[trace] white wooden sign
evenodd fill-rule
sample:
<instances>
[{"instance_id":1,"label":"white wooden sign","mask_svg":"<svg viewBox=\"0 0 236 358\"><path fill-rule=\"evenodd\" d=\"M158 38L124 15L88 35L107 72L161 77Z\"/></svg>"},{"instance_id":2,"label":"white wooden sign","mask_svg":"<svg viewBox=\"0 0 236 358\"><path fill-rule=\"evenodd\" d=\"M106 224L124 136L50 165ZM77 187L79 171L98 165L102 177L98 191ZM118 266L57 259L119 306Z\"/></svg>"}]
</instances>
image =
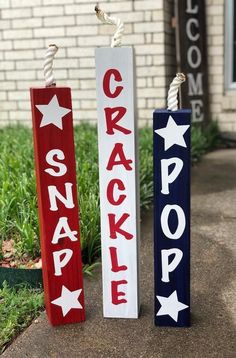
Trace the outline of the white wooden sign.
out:
<instances>
[{"instance_id":1,"label":"white wooden sign","mask_svg":"<svg viewBox=\"0 0 236 358\"><path fill-rule=\"evenodd\" d=\"M98 48L95 53L96 63L96 77L97 99L99 150L100 201L101 211L102 270L103 274L103 309L104 317L129 318L138 318L139 310L138 275L138 251L139 229L139 203L138 194L136 135L134 105L134 92L133 49L128 47L122 48Z\"/></svg>"}]
</instances>

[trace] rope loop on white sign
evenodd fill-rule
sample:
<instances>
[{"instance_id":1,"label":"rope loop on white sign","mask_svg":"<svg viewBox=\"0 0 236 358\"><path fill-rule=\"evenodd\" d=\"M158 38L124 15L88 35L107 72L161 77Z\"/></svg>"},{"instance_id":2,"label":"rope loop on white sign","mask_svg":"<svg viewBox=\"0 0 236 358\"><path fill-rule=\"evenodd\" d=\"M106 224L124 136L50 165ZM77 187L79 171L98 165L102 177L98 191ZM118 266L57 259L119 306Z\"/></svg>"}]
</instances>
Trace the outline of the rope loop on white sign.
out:
<instances>
[{"instance_id":1,"label":"rope loop on white sign","mask_svg":"<svg viewBox=\"0 0 236 358\"><path fill-rule=\"evenodd\" d=\"M56 86L55 80L53 72L53 60L55 55L58 50L58 47L54 44L50 44L45 54L44 60L44 64L43 69L44 67L44 75L45 83L46 87Z\"/></svg>"},{"instance_id":2,"label":"rope loop on white sign","mask_svg":"<svg viewBox=\"0 0 236 358\"><path fill-rule=\"evenodd\" d=\"M178 94L179 88L184 81L185 83L186 77L183 73L177 73L176 76L171 83L169 88L167 100L167 105L168 110L175 111L178 109Z\"/></svg>"},{"instance_id":3,"label":"rope loop on white sign","mask_svg":"<svg viewBox=\"0 0 236 358\"><path fill-rule=\"evenodd\" d=\"M106 24L116 25L117 28L115 33L112 39L111 46L112 48L117 47L121 47L121 42L122 36L124 32L124 25L122 21L119 18L113 17L108 16L105 12L100 9L98 3L95 7L95 10L97 18L102 22Z\"/></svg>"}]
</instances>

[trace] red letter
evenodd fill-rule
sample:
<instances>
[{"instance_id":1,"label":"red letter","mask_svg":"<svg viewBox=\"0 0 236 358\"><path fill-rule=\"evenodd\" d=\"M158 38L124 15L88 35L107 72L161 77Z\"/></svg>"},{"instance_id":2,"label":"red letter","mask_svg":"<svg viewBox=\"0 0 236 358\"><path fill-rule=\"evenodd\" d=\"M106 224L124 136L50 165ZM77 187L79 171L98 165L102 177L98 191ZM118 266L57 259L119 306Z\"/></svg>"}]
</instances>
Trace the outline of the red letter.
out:
<instances>
[{"instance_id":1,"label":"red letter","mask_svg":"<svg viewBox=\"0 0 236 358\"><path fill-rule=\"evenodd\" d=\"M133 237L133 235L122 229L121 230L121 226L124 222L130 215L126 213L125 212L117 222L115 222L115 214L108 214L110 231L110 238L112 239L116 239L117 237L117 233L118 233L124 236L127 240L131 240Z\"/></svg>"},{"instance_id":2,"label":"red letter","mask_svg":"<svg viewBox=\"0 0 236 358\"><path fill-rule=\"evenodd\" d=\"M104 109L106 118L107 129L106 133L110 135L114 134L114 129L115 129L127 135L131 133L131 130L130 130L117 124L123 117L127 111L125 107L116 107L112 108L108 107ZM112 115L116 113L117 111L117 116L116 114L115 118L112 118Z\"/></svg>"},{"instance_id":3,"label":"red letter","mask_svg":"<svg viewBox=\"0 0 236 358\"><path fill-rule=\"evenodd\" d=\"M124 299L118 299L120 295L121 296L125 296L125 293L123 292L119 292L118 290L118 286L122 284L126 284L129 283L125 280L122 280L118 281L111 281L112 300L112 302L115 306L116 305L123 303L127 303L127 300L123 298Z\"/></svg>"},{"instance_id":4,"label":"red letter","mask_svg":"<svg viewBox=\"0 0 236 358\"><path fill-rule=\"evenodd\" d=\"M109 183L107 189L107 197L110 204L115 205L120 205L125 200L126 196L127 195L120 195L116 201L114 198L114 186L116 185L118 186L118 190L123 191L125 190L125 187L123 183L120 179L112 179Z\"/></svg>"},{"instance_id":5,"label":"red letter","mask_svg":"<svg viewBox=\"0 0 236 358\"><path fill-rule=\"evenodd\" d=\"M124 271L127 270L127 266L124 265L120 266L118 264L117 252L117 248L113 247L109 247L111 259L112 268L110 269L114 272Z\"/></svg>"},{"instance_id":6,"label":"red letter","mask_svg":"<svg viewBox=\"0 0 236 358\"><path fill-rule=\"evenodd\" d=\"M114 92L112 93L110 89L110 83L111 77L113 74L115 82L116 81L121 83L122 79L121 75L119 71L115 69L110 69L105 73L103 81L103 90L106 96L110 98L116 98L121 92L123 90L123 86L116 86L116 88Z\"/></svg>"},{"instance_id":7,"label":"red letter","mask_svg":"<svg viewBox=\"0 0 236 358\"><path fill-rule=\"evenodd\" d=\"M126 159L123 149L123 144L121 143L116 143L114 147L110 156L108 164L106 169L108 170L112 170L114 165L124 165L125 169L129 171L130 170L132 170L132 167L129 165L133 162L132 161L131 159ZM115 159L118 154L120 159L119 161L115 161Z\"/></svg>"}]
</instances>

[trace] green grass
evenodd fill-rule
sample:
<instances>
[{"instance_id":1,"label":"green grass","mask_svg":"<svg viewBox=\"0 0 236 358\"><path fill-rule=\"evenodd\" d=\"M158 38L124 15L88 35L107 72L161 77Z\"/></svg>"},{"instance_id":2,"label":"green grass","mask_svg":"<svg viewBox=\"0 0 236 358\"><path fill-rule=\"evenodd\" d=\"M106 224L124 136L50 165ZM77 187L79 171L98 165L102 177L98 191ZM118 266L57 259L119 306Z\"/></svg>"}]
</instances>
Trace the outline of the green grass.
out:
<instances>
[{"instance_id":1,"label":"green grass","mask_svg":"<svg viewBox=\"0 0 236 358\"><path fill-rule=\"evenodd\" d=\"M43 294L41 289L36 290L31 289L24 286L14 287L16 288L9 288L6 283L0 291L0 355L5 348L6 344L23 329L29 325L33 318L37 316L43 306Z\"/></svg>"},{"instance_id":2,"label":"green grass","mask_svg":"<svg viewBox=\"0 0 236 358\"><path fill-rule=\"evenodd\" d=\"M35 182L33 152L32 134L30 129L21 127L0 129L0 247L1 240L14 239L16 250L16 255L20 256L24 255L33 258L40 255L37 203L35 191ZM82 255L84 266L84 272L90 275L100 256L99 194L98 167L97 134L97 128L84 124L75 128L75 137L77 168L78 195L80 211L80 222ZM0 350L21 330L27 326L43 306L42 294L40 290L33 290L25 287L9 288L5 285L0 291ZM140 168L140 195L141 209L148 209L152 203L153 193L152 128L142 128L139 134ZM204 153L215 146L218 142L218 128L216 124L211 124L203 134L199 126L192 126L192 163L198 161Z\"/></svg>"},{"instance_id":3,"label":"green grass","mask_svg":"<svg viewBox=\"0 0 236 358\"><path fill-rule=\"evenodd\" d=\"M28 256L34 258L40 255L39 234L36 196L32 136L30 129L22 127L0 129L0 240L14 239L17 257ZM98 157L97 142L97 128L86 124L75 127L75 136L77 167L77 176L80 213L81 245L83 262L87 269L92 264L100 257L99 199ZM139 136L140 158L140 200L142 209L147 209L152 202L153 195L152 180L153 165L152 160L152 130L148 128L142 128ZM218 139L218 126L214 123L203 133L199 126L193 126L192 133L192 162L198 161L203 154L215 145Z\"/></svg>"}]
</instances>

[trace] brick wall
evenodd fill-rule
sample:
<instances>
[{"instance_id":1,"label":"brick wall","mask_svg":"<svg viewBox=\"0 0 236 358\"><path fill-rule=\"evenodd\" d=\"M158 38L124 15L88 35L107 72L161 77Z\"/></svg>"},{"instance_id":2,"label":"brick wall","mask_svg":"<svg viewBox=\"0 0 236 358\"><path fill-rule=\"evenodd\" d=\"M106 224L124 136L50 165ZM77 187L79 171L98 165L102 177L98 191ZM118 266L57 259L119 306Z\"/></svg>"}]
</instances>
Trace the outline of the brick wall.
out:
<instances>
[{"instance_id":1,"label":"brick wall","mask_svg":"<svg viewBox=\"0 0 236 358\"><path fill-rule=\"evenodd\" d=\"M224 0L216 1L206 0L207 30L208 63L209 83L209 89L210 113L213 119L217 119L220 120L222 109L222 105L224 86L224 74L223 70L224 60L223 56L224 52L224 20L223 22L224 14ZM227 128L227 125L225 128L224 123L221 123L221 127L223 130Z\"/></svg>"},{"instance_id":2,"label":"brick wall","mask_svg":"<svg viewBox=\"0 0 236 358\"><path fill-rule=\"evenodd\" d=\"M109 46L114 27L99 23L94 12L95 0L0 0L1 17L0 24L0 125L16 122L31 124L29 93L29 86L44 86L42 66L45 50L50 43L56 43L59 47L54 64L54 73L59 86L70 86L73 90L73 97L74 119L96 121L96 104L95 83L94 50L95 46ZM165 101L167 85L167 74L173 70L173 59L170 55L168 45L164 47L165 32L171 31L169 27L171 1L157 0L145 0L127 1L111 0L100 3L101 8L113 15L121 18L125 24L125 35L123 39L123 45L133 45L136 53L137 75L138 118L143 123L152 117L152 112L155 107L165 107ZM165 16L163 9L164 5L168 9ZM169 42L172 41L168 33Z\"/></svg>"},{"instance_id":3,"label":"brick wall","mask_svg":"<svg viewBox=\"0 0 236 358\"><path fill-rule=\"evenodd\" d=\"M165 48L165 68L166 88L167 92L169 88L169 85L178 71L177 66L176 59L175 36L175 30L173 26L172 28L172 20L174 16L174 5L172 0L166 0L164 3L164 28L165 40L164 44Z\"/></svg>"},{"instance_id":4,"label":"brick wall","mask_svg":"<svg viewBox=\"0 0 236 358\"><path fill-rule=\"evenodd\" d=\"M225 60L225 0L206 0L207 28L208 58L209 86L210 113L212 119L217 119L222 131L232 132L232 131L236 132L236 90L228 91L225 87L224 82L225 78L224 73L224 69L226 65Z\"/></svg>"},{"instance_id":5,"label":"brick wall","mask_svg":"<svg viewBox=\"0 0 236 358\"><path fill-rule=\"evenodd\" d=\"M18 122L30 124L31 120L29 94L28 87L44 85L42 67L45 50L50 43L56 43L60 48L54 63L54 72L59 86L69 85L72 89L74 114L75 120L87 120L96 121L96 98L95 89L94 48L98 46L109 46L114 27L99 23L94 13L94 0L0 0L0 125ZM174 33L170 23L173 12L173 0L108 0L100 3L102 8L112 15L120 17L125 22L125 35L123 39L123 45L133 45L136 53L137 94L138 116L141 125L150 119L154 107L165 107L167 87L176 70L176 66L174 42ZM236 131L236 90L226 91L224 85L224 51L225 35L224 0L206 0L207 26L208 62L209 66L210 115L212 119L218 119L222 131Z\"/></svg>"}]
</instances>

